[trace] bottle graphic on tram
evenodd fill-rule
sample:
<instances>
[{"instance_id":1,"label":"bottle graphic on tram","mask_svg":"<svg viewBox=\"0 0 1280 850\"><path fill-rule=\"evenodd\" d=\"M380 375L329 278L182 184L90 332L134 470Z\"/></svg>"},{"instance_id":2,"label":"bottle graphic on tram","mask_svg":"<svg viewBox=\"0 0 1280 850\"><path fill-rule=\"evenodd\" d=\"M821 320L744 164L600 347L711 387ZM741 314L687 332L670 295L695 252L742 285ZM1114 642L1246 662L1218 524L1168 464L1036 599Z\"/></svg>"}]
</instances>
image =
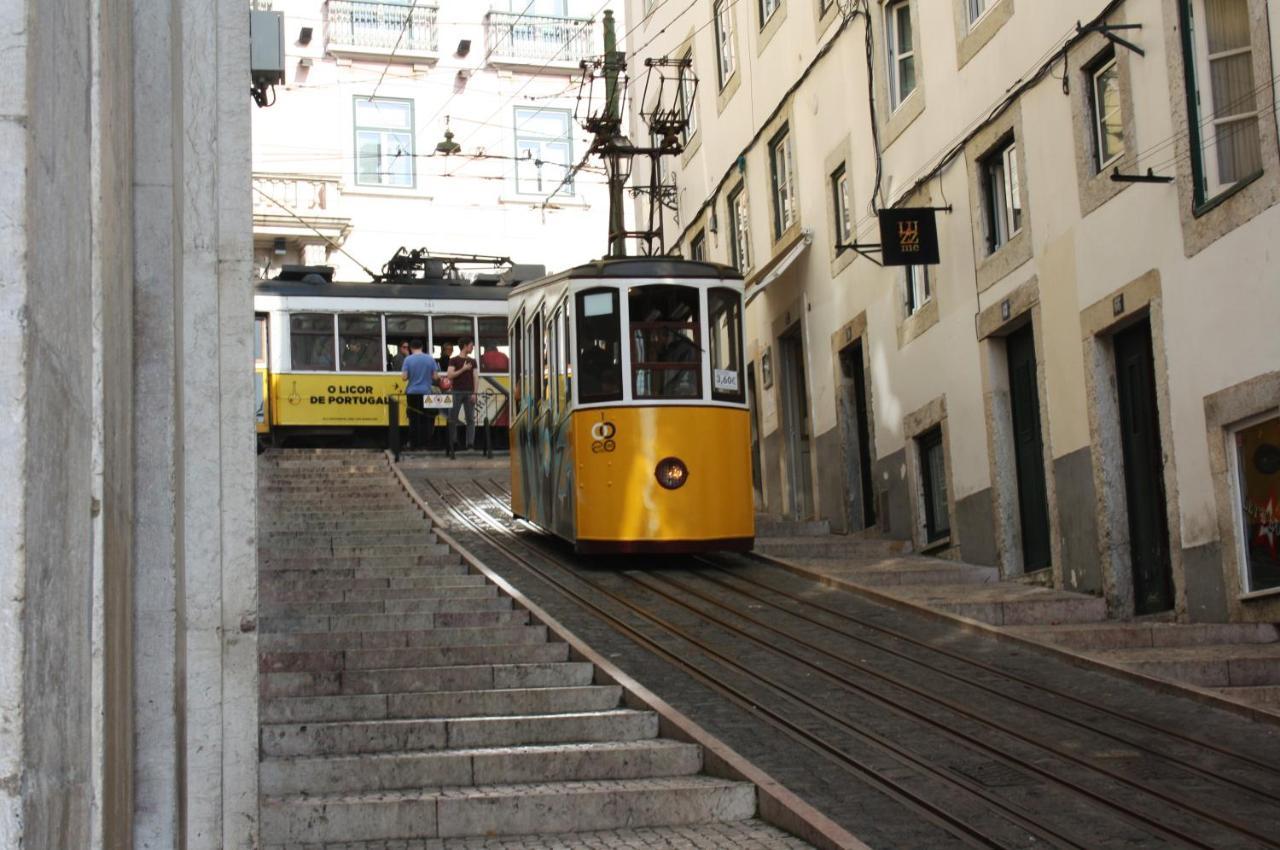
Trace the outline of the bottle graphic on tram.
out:
<instances>
[{"instance_id":1,"label":"bottle graphic on tram","mask_svg":"<svg viewBox=\"0 0 1280 850\"><path fill-rule=\"evenodd\" d=\"M578 552L667 553L750 550L754 541L749 415L745 392L742 321L743 278L731 267L667 257L637 257L602 260L519 286L509 294L512 406L511 447L512 513L572 543Z\"/></svg>"}]
</instances>

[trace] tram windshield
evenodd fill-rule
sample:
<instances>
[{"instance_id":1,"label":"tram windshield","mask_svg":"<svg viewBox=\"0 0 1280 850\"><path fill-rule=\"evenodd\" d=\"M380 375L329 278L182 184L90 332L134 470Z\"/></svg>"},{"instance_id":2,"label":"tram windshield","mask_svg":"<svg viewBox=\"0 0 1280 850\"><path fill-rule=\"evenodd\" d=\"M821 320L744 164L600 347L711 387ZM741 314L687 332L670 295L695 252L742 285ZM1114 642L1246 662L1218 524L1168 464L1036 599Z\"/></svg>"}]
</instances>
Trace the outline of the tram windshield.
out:
<instances>
[{"instance_id":1,"label":"tram windshield","mask_svg":"<svg viewBox=\"0 0 1280 850\"><path fill-rule=\"evenodd\" d=\"M712 384L712 396L713 400L740 402L744 401L742 366L741 298L737 291L725 288L713 288L708 293L708 346L710 353Z\"/></svg>"},{"instance_id":2,"label":"tram windshield","mask_svg":"<svg viewBox=\"0 0 1280 850\"><path fill-rule=\"evenodd\" d=\"M622 400L622 379L619 307L619 292L613 288L581 291L577 296L577 328L578 398L581 403Z\"/></svg>"},{"instance_id":3,"label":"tram windshield","mask_svg":"<svg viewBox=\"0 0 1280 850\"><path fill-rule=\"evenodd\" d=\"M635 398L700 398L701 352L699 333L699 290L690 287L656 284L631 288L628 292L633 371L633 394Z\"/></svg>"}]
</instances>

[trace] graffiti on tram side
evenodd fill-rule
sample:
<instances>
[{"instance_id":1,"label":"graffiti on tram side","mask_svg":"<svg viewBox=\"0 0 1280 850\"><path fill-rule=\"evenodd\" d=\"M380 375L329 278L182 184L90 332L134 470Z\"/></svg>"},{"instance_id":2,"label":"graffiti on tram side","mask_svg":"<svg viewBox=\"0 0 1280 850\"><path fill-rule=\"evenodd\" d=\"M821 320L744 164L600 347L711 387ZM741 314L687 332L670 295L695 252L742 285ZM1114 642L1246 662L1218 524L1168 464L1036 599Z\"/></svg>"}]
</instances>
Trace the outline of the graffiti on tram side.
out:
<instances>
[{"instance_id":1,"label":"graffiti on tram side","mask_svg":"<svg viewBox=\"0 0 1280 850\"><path fill-rule=\"evenodd\" d=\"M270 398L273 426L386 426L388 398L396 398L400 405L400 425L407 426L406 402L403 380L396 374L380 375L288 374L272 374ZM484 377L484 393L477 399L476 410L478 422L490 421L499 426L506 424L508 377ZM437 424L443 424L448 405L437 404L429 405L441 409Z\"/></svg>"}]
</instances>

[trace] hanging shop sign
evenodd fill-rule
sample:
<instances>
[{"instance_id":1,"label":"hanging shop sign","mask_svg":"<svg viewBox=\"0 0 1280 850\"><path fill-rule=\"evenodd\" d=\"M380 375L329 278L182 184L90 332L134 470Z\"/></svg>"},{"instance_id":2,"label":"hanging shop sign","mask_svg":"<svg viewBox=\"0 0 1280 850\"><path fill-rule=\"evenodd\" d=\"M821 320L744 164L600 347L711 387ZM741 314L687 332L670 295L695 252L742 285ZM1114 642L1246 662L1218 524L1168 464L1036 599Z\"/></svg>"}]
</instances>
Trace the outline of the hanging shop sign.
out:
<instances>
[{"instance_id":1,"label":"hanging shop sign","mask_svg":"<svg viewBox=\"0 0 1280 850\"><path fill-rule=\"evenodd\" d=\"M879 210L879 219L883 265L890 266L932 265L940 263L935 207L916 208L888 208Z\"/></svg>"}]
</instances>

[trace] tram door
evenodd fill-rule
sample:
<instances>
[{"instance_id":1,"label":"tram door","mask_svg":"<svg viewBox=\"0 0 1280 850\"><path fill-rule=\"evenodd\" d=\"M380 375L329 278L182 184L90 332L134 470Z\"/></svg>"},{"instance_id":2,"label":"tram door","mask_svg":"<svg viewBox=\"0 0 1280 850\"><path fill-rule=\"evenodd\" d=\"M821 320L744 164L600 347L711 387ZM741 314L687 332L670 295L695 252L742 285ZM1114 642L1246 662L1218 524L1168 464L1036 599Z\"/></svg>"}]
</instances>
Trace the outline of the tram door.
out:
<instances>
[{"instance_id":1,"label":"tram door","mask_svg":"<svg viewBox=\"0 0 1280 850\"><path fill-rule=\"evenodd\" d=\"M783 410L783 442L786 454L787 484L789 495L789 514L796 519L810 519L813 515L812 487L810 465L811 441L803 344L799 325L780 337L780 375Z\"/></svg>"}]
</instances>

